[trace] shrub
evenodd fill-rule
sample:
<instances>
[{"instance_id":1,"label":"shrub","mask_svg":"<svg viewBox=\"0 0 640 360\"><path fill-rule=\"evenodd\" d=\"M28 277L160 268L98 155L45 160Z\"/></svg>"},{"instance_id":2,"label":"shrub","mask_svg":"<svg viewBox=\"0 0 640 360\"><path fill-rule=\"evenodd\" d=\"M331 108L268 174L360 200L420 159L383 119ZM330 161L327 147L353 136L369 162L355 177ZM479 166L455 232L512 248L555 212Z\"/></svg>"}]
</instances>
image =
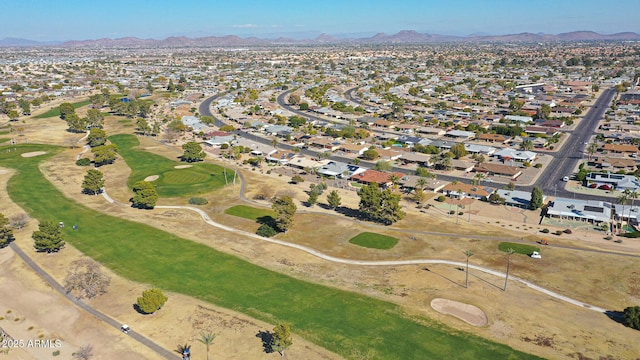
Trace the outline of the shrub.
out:
<instances>
[{"instance_id":1,"label":"shrub","mask_svg":"<svg viewBox=\"0 0 640 360\"><path fill-rule=\"evenodd\" d=\"M162 307L166 302L168 298L159 288L153 288L143 291L142 296L137 298L137 305L141 312L148 314L154 313Z\"/></svg>"},{"instance_id":2,"label":"shrub","mask_svg":"<svg viewBox=\"0 0 640 360\"><path fill-rule=\"evenodd\" d=\"M617 239L613 241L616 243L621 243L624 241L621 239Z\"/></svg>"},{"instance_id":3,"label":"shrub","mask_svg":"<svg viewBox=\"0 0 640 360\"><path fill-rule=\"evenodd\" d=\"M189 199L189 204L198 205L204 205L208 204L208 200L206 198L200 197L193 197Z\"/></svg>"},{"instance_id":4,"label":"shrub","mask_svg":"<svg viewBox=\"0 0 640 360\"><path fill-rule=\"evenodd\" d=\"M534 167L539 169L542 168L542 164L540 163L538 163L534 165Z\"/></svg>"},{"instance_id":5,"label":"shrub","mask_svg":"<svg viewBox=\"0 0 640 360\"><path fill-rule=\"evenodd\" d=\"M563 231L561 230L557 230L556 232L555 230L555 235L562 235Z\"/></svg>"},{"instance_id":6,"label":"shrub","mask_svg":"<svg viewBox=\"0 0 640 360\"><path fill-rule=\"evenodd\" d=\"M91 160L88 158L83 158L79 159L75 162L77 166L87 166L91 165Z\"/></svg>"},{"instance_id":7,"label":"shrub","mask_svg":"<svg viewBox=\"0 0 640 360\"><path fill-rule=\"evenodd\" d=\"M545 233L550 233L550 230L547 228L545 228L541 230L541 232L547 234Z\"/></svg>"},{"instance_id":8,"label":"shrub","mask_svg":"<svg viewBox=\"0 0 640 360\"><path fill-rule=\"evenodd\" d=\"M457 215L462 215L465 213L461 211L457 213L459 214Z\"/></svg>"},{"instance_id":9,"label":"shrub","mask_svg":"<svg viewBox=\"0 0 640 360\"><path fill-rule=\"evenodd\" d=\"M624 314L624 325L625 325L634 329L639 330L640 330L640 306L632 306L634 307L629 307L625 308L623 312Z\"/></svg>"},{"instance_id":10,"label":"shrub","mask_svg":"<svg viewBox=\"0 0 640 360\"><path fill-rule=\"evenodd\" d=\"M304 180L300 175L296 175L291 178L291 183L296 184L304 182Z\"/></svg>"},{"instance_id":11,"label":"shrub","mask_svg":"<svg viewBox=\"0 0 640 360\"><path fill-rule=\"evenodd\" d=\"M572 230L570 229L566 229L562 231L566 234L572 234Z\"/></svg>"},{"instance_id":12,"label":"shrub","mask_svg":"<svg viewBox=\"0 0 640 360\"><path fill-rule=\"evenodd\" d=\"M444 202L446 199L447 198L443 195L441 195L437 197L436 200L436 201L440 202Z\"/></svg>"},{"instance_id":13,"label":"shrub","mask_svg":"<svg viewBox=\"0 0 640 360\"><path fill-rule=\"evenodd\" d=\"M271 170L267 170L266 173L267 174L271 174Z\"/></svg>"},{"instance_id":14,"label":"shrub","mask_svg":"<svg viewBox=\"0 0 640 360\"><path fill-rule=\"evenodd\" d=\"M257 230L256 233L257 235L270 238L271 237L277 234L276 230L275 230L270 226L266 224L262 224Z\"/></svg>"},{"instance_id":15,"label":"shrub","mask_svg":"<svg viewBox=\"0 0 640 360\"><path fill-rule=\"evenodd\" d=\"M608 241L609 241L613 239L613 237L611 236L607 236L603 238Z\"/></svg>"},{"instance_id":16,"label":"shrub","mask_svg":"<svg viewBox=\"0 0 640 360\"><path fill-rule=\"evenodd\" d=\"M449 213L451 215L455 214L455 211L454 210L450 210Z\"/></svg>"}]
</instances>

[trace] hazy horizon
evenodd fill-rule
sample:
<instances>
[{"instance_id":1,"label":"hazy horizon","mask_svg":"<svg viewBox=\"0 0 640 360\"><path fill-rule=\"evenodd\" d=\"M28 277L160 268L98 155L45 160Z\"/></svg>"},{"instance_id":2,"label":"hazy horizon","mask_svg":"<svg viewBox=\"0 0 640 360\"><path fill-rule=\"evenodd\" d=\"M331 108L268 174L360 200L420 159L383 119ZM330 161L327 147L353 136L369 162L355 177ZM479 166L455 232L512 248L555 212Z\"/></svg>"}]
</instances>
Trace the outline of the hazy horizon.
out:
<instances>
[{"instance_id":1,"label":"hazy horizon","mask_svg":"<svg viewBox=\"0 0 640 360\"><path fill-rule=\"evenodd\" d=\"M185 36L194 37L236 35L242 37L272 38L282 36L297 38L309 38L324 33L339 37L351 36L366 37L380 32L391 34L404 30L414 30L421 33L462 36L478 33L497 35L515 34L524 32L554 34L576 31L593 31L603 34L626 32L640 33L640 25L634 18L640 11L640 2L636 0L620 0L608 3L592 0L546 0L523 2L500 0L479 1L463 0L446 2L425 0L396 2L373 0L368 1L354 0L347 3L335 0L326 0L320 4L303 2L290 4L268 0L259 1L239 0L233 3L219 5L199 0L186 0L179 2L163 0L151 1L146 0L136 1L113 0L107 4L75 0L51 3L47 0L23 0L3 4L4 13L8 14L0 25L0 38L18 38L39 41L59 41L130 37L161 39L171 36Z\"/></svg>"}]
</instances>

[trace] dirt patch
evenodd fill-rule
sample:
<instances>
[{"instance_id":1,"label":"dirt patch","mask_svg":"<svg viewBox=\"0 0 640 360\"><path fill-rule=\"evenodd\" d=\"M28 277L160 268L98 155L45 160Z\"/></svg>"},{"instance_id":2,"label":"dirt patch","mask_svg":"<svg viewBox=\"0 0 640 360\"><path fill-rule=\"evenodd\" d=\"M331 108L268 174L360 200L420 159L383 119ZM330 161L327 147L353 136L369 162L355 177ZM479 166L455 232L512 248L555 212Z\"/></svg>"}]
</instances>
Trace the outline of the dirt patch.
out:
<instances>
[{"instance_id":1,"label":"dirt patch","mask_svg":"<svg viewBox=\"0 0 640 360\"><path fill-rule=\"evenodd\" d=\"M8 174L10 172L7 170L1 170L0 168L0 175Z\"/></svg>"},{"instance_id":2,"label":"dirt patch","mask_svg":"<svg viewBox=\"0 0 640 360\"><path fill-rule=\"evenodd\" d=\"M471 325L479 327L487 325L488 322L486 314L479 308L473 305L463 303L451 300L439 298L431 300L431 307L436 311L456 317L470 324Z\"/></svg>"},{"instance_id":3,"label":"dirt patch","mask_svg":"<svg viewBox=\"0 0 640 360\"><path fill-rule=\"evenodd\" d=\"M46 154L46 152L44 151L36 151L34 152L30 152L21 154L21 156L26 158L38 156Z\"/></svg>"},{"instance_id":4,"label":"dirt patch","mask_svg":"<svg viewBox=\"0 0 640 360\"><path fill-rule=\"evenodd\" d=\"M177 166L176 166L173 168L180 169L190 168L194 165L179 165Z\"/></svg>"},{"instance_id":5,"label":"dirt patch","mask_svg":"<svg viewBox=\"0 0 640 360\"><path fill-rule=\"evenodd\" d=\"M159 177L159 175L152 175L147 177L143 180L149 182L157 180Z\"/></svg>"}]
</instances>

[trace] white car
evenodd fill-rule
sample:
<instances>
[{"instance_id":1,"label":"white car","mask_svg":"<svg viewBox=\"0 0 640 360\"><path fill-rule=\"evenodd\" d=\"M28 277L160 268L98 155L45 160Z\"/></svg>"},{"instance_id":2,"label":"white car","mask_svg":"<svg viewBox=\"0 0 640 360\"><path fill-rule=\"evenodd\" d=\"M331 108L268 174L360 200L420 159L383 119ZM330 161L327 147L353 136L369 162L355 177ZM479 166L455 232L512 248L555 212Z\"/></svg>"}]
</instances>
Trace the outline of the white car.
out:
<instances>
[{"instance_id":1,"label":"white car","mask_svg":"<svg viewBox=\"0 0 640 360\"><path fill-rule=\"evenodd\" d=\"M123 324L121 327L121 331L126 334L128 334L129 333L131 329L130 328L127 324Z\"/></svg>"},{"instance_id":2,"label":"white car","mask_svg":"<svg viewBox=\"0 0 640 360\"><path fill-rule=\"evenodd\" d=\"M564 176L562 179L562 181L567 182L569 181L569 177L568 176Z\"/></svg>"},{"instance_id":3,"label":"white car","mask_svg":"<svg viewBox=\"0 0 640 360\"><path fill-rule=\"evenodd\" d=\"M539 252L535 251L529 256L532 258L536 259L540 259L542 258Z\"/></svg>"}]
</instances>

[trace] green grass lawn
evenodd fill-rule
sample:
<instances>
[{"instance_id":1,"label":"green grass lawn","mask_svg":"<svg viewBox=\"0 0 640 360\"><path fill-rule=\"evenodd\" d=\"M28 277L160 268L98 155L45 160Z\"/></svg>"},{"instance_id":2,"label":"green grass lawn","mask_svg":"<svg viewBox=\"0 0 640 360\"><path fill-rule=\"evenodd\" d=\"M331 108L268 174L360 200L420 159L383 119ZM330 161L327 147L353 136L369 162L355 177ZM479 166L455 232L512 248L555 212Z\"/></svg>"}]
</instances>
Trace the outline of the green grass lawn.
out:
<instances>
[{"instance_id":1,"label":"green grass lawn","mask_svg":"<svg viewBox=\"0 0 640 360\"><path fill-rule=\"evenodd\" d=\"M525 244L517 243L505 242L501 242L498 246L499 250L505 252L510 248L514 250L517 253L525 255L529 255L533 253L533 251L540 251L540 247Z\"/></svg>"},{"instance_id":2,"label":"green grass lawn","mask_svg":"<svg viewBox=\"0 0 640 360\"><path fill-rule=\"evenodd\" d=\"M349 240L350 243L364 247L378 249L391 249L398 243L398 239L393 237L383 235L375 233L364 232L357 235Z\"/></svg>"},{"instance_id":3,"label":"green grass lawn","mask_svg":"<svg viewBox=\"0 0 640 360\"><path fill-rule=\"evenodd\" d=\"M48 118L53 117L59 117L60 115L59 107L55 107L44 113L33 117L33 118L38 119ZM91 104L91 100L86 100L84 101L77 102L75 103L71 103L75 110L76 109Z\"/></svg>"},{"instance_id":4,"label":"green grass lawn","mask_svg":"<svg viewBox=\"0 0 640 360\"><path fill-rule=\"evenodd\" d=\"M4 138L0 139L0 144L3 143L10 141L10 138Z\"/></svg>"},{"instance_id":5,"label":"green grass lawn","mask_svg":"<svg viewBox=\"0 0 640 360\"><path fill-rule=\"evenodd\" d=\"M317 344L346 357L354 357L354 352L367 353L372 350L374 359L537 359L537 357L519 352L505 345L489 341L473 335L450 329L429 319L407 315L399 306L354 293L331 288L295 279L257 266L235 257L143 224L109 216L87 208L67 198L45 179L38 169L38 163L57 152L59 148L29 144L19 146L19 151L7 153L0 146L0 164L19 170L8 182L9 197L33 217L39 220L63 221L70 225L79 225L76 232L68 225L64 230L68 242L121 276L168 291L181 293L240 312L271 323L281 321L290 323L294 332ZM48 155L22 159L20 153L47 150Z\"/></svg>"},{"instance_id":6,"label":"green grass lawn","mask_svg":"<svg viewBox=\"0 0 640 360\"><path fill-rule=\"evenodd\" d=\"M244 218L256 221L261 218L270 217L274 218L275 214L272 210L268 209L257 208L243 205L236 205L225 210L226 214Z\"/></svg>"},{"instance_id":7,"label":"green grass lawn","mask_svg":"<svg viewBox=\"0 0 640 360\"><path fill-rule=\"evenodd\" d=\"M128 180L128 184L130 188L137 182L151 175L159 175L159 179L152 182L156 187L159 197L175 197L204 194L223 187L225 183L223 167L216 165L202 162L196 163L191 163L192 167L183 169L176 169L175 166L189 164L174 160L138 149L139 142L136 136L128 134L120 134L109 137L110 141L118 146L121 154L128 166L132 169L132 173ZM226 170L228 181L233 181L233 170Z\"/></svg>"}]
</instances>

